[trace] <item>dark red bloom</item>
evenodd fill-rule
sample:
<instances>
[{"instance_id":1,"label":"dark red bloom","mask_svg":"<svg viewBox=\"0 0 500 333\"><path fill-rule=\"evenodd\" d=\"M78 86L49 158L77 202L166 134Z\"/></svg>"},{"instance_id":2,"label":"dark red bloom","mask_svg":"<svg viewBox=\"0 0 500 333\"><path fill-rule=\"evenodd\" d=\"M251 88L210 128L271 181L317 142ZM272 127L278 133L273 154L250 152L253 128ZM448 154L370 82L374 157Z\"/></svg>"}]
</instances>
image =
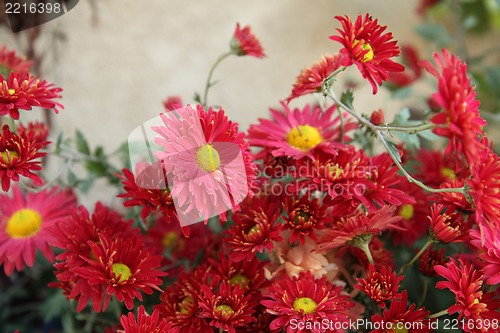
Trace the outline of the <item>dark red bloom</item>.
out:
<instances>
[{"instance_id":1,"label":"dark red bloom","mask_svg":"<svg viewBox=\"0 0 500 333\"><path fill-rule=\"evenodd\" d=\"M400 281L405 277L403 276L397 276L395 272L391 268L383 266L376 267L372 264L370 264L368 274L363 278L357 278L357 283L354 287L362 291L378 304L381 308L385 308L385 302L394 298L400 297L400 294L398 293Z\"/></svg>"},{"instance_id":2,"label":"dark red bloom","mask_svg":"<svg viewBox=\"0 0 500 333\"><path fill-rule=\"evenodd\" d=\"M438 250L434 248L432 244L430 247L423 252L419 259L419 269L424 275L431 276L436 276L437 274L433 268L437 265L445 265L446 263L444 256L445 249Z\"/></svg>"},{"instance_id":3,"label":"dark red bloom","mask_svg":"<svg viewBox=\"0 0 500 333\"><path fill-rule=\"evenodd\" d=\"M371 330L370 333L385 333L389 331L385 329L390 322L392 324L392 328L390 331L396 332L401 331L412 333L430 333L434 331L429 326L430 321L426 319L430 312L425 310L423 307L415 310L416 305L412 304L407 308L408 296L407 291L403 290L400 298L393 299L389 309L384 310L382 315L378 314L372 316L371 321L374 325L378 325L384 328ZM385 325L381 325L382 322Z\"/></svg>"},{"instance_id":4,"label":"dark red bloom","mask_svg":"<svg viewBox=\"0 0 500 333\"><path fill-rule=\"evenodd\" d=\"M35 135L35 131L30 131L17 134L11 132L8 126L4 124L0 138L0 177L2 185L2 191L9 191L11 181L18 182L21 176L30 178L36 186L40 186L43 182L41 178L32 171L38 171L42 169L40 158L46 155L46 153L39 151L50 143L46 141L40 141Z\"/></svg>"},{"instance_id":5,"label":"dark red bloom","mask_svg":"<svg viewBox=\"0 0 500 333\"><path fill-rule=\"evenodd\" d=\"M255 257L257 252L271 251L274 245L273 242L282 240L280 233L282 225L276 222L281 210L278 204L266 202L262 199L256 197L245 200L242 204L241 211L234 213L232 217L235 223L226 232L227 246L230 251L230 255L237 261L244 260L250 260Z\"/></svg>"},{"instance_id":6,"label":"dark red bloom","mask_svg":"<svg viewBox=\"0 0 500 333\"><path fill-rule=\"evenodd\" d=\"M342 24L342 29L337 29L340 35L334 35L329 38L340 43L345 47L340 52L343 57L342 65L345 66L356 64L363 77L369 81L372 86L374 95L377 91L377 84L380 85L389 77L388 72L399 72L404 70L404 66L394 62L391 58L399 55L400 51L393 38L392 33L384 33L387 27L379 25L377 19L373 20L369 14L366 14L364 18L359 14L354 24L348 16L343 17L339 16L334 17Z\"/></svg>"},{"instance_id":7,"label":"dark red bloom","mask_svg":"<svg viewBox=\"0 0 500 333\"><path fill-rule=\"evenodd\" d=\"M261 58L265 57L264 51L258 38L252 33L251 29L248 25L241 29L238 22L232 39L230 44L231 50L234 54L241 56L247 55L255 57Z\"/></svg>"},{"instance_id":8,"label":"dark red bloom","mask_svg":"<svg viewBox=\"0 0 500 333\"><path fill-rule=\"evenodd\" d=\"M498 310L500 307L500 302L492 292L487 292L483 290L483 276L480 271L473 266L470 262L464 262L460 259L452 260L444 266L439 265L435 266L435 271L440 275L446 279L446 281L440 281L435 285L439 289L448 289L455 294L455 304L448 308L448 314L453 314L458 312L458 321L461 325L460 328L466 332L481 333L491 332L490 328L485 325L466 325L470 322L476 323L496 320L500 320L500 313Z\"/></svg>"},{"instance_id":9,"label":"dark red bloom","mask_svg":"<svg viewBox=\"0 0 500 333\"><path fill-rule=\"evenodd\" d=\"M8 115L14 119L19 119L20 115L19 110L30 110L35 106L53 110L58 113L58 108L63 108L63 105L53 100L62 96L59 93L63 90L44 80L42 81L38 79L26 72L11 72L8 77L0 76L0 115Z\"/></svg>"},{"instance_id":10,"label":"dark red bloom","mask_svg":"<svg viewBox=\"0 0 500 333\"><path fill-rule=\"evenodd\" d=\"M122 315L120 318L120 322L123 328L123 332L130 333L177 333L178 329L172 327L172 323L167 322L165 319L160 318L159 312L156 308L151 315L147 314L143 305L140 305L137 311L137 320L131 311L126 315Z\"/></svg>"},{"instance_id":11,"label":"dark red bloom","mask_svg":"<svg viewBox=\"0 0 500 333\"><path fill-rule=\"evenodd\" d=\"M453 207L446 207L440 204L434 204L431 208L431 214L428 218L430 222L431 232L432 230L432 236L435 240L443 243L462 242L467 240L470 227L464 220L462 215L460 212L456 212Z\"/></svg>"},{"instance_id":12,"label":"dark red bloom","mask_svg":"<svg viewBox=\"0 0 500 333\"><path fill-rule=\"evenodd\" d=\"M240 288L239 284L232 285L223 281L215 292L208 285L201 285L201 296L199 305L201 309L200 317L210 319L210 325L216 328L221 329L230 333L235 333L237 328L256 321L253 315L258 304L254 298L254 294L245 294L244 289Z\"/></svg>"},{"instance_id":13,"label":"dark red bloom","mask_svg":"<svg viewBox=\"0 0 500 333\"><path fill-rule=\"evenodd\" d=\"M403 72L393 72L389 73L388 83L390 83L390 86L395 88L406 87L414 82L422 76L422 68L419 62L420 60L416 48L411 45L403 45L401 48L401 56L403 63L407 66Z\"/></svg>"}]
</instances>

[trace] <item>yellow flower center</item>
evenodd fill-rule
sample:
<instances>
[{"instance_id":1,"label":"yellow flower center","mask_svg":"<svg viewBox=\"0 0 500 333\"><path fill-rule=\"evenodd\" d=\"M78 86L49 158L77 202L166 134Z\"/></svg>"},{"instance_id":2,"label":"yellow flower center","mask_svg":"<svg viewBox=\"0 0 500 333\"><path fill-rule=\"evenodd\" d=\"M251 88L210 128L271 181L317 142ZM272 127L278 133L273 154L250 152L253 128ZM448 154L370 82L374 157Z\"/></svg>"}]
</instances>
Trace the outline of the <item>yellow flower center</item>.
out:
<instances>
[{"instance_id":1,"label":"yellow flower center","mask_svg":"<svg viewBox=\"0 0 500 333\"><path fill-rule=\"evenodd\" d=\"M120 283L128 280L132 274L130 268L126 265L122 263L114 263L112 266L112 270L116 279L119 275L120 277L118 283Z\"/></svg>"},{"instance_id":2,"label":"yellow flower center","mask_svg":"<svg viewBox=\"0 0 500 333\"><path fill-rule=\"evenodd\" d=\"M246 277L246 276L240 274L233 276L230 280L230 284L234 286L234 285L239 284L240 287L247 287L249 284L249 278Z\"/></svg>"},{"instance_id":3,"label":"yellow flower center","mask_svg":"<svg viewBox=\"0 0 500 333\"><path fill-rule=\"evenodd\" d=\"M11 95L13 95L15 93L15 89L8 89L8 93Z\"/></svg>"},{"instance_id":4,"label":"yellow flower center","mask_svg":"<svg viewBox=\"0 0 500 333\"><path fill-rule=\"evenodd\" d=\"M400 207L399 214L400 216L407 220L411 219L413 217L414 213L414 206L410 204L404 204Z\"/></svg>"},{"instance_id":5,"label":"yellow flower center","mask_svg":"<svg viewBox=\"0 0 500 333\"><path fill-rule=\"evenodd\" d=\"M6 150L0 153L0 154L5 162L6 163L7 163L11 162L14 158L18 158L19 156L19 154L17 152L9 150Z\"/></svg>"},{"instance_id":6,"label":"yellow flower center","mask_svg":"<svg viewBox=\"0 0 500 333\"><path fill-rule=\"evenodd\" d=\"M187 308L191 307L194 303L194 300L190 297L185 297L178 305L179 309L179 313L180 312L184 314L188 314L189 312Z\"/></svg>"},{"instance_id":7,"label":"yellow flower center","mask_svg":"<svg viewBox=\"0 0 500 333\"><path fill-rule=\"evenodd\" d=\"M11 216L7 222L6 227L6 233L12 238L18 239L30 237L35 235L39 230L42 223L42 219L40 214L36 211L31 209L25 208L17 211Z\"/></svg>"},{"instance_id":8,"label":"yellow flower center","mask_svg":"<svg viewBox=\"0 0 500 333\"><path fill-rule=\"evenodd\" d=\"M164 248L168 248L172 246L177 242L178 238L176 233L174 232L168 232L163 236L162 243L162 244Z\"/></svg>"},{"instance_id":9,"label":"yellow flower center","mask_svg":"<svg viewBox=\"0 0 500 333\"><path fill-rule=\"evenodd\" d=\"M294 217L293 221L296 226L301 225L303 222L304 224L310 221L311 215L310 213L302 210L299 210Z\"/></svg>"},{"instance_id":10,"label":"yellow flower center","mask_svg":"<svg viewBox=\"0 0 500 333\"><path fill-rule=\"evenodd\" d=\"M259 231L259 227L257 225L253 226L247 233L247 236L251 236L253 234L258 232Z\"/></svg>"},{"instance_id":11,"label":"yellow flower center","mask_svg":"<svg viewBox=\"0 0 500 333\"><path fill-rule=\"evenodd\" d=\"M306 151L314 147L319 144L322 140L321 134L316 128L309 125L300 125L293 128L288 132L286 139L289 144L295 148L304 151Z\"/></svg>"},{"instance_id":12,"label":"yellow flower center","mask_svg":"<svg viewBox=\"0 0 500 333\"><path fill-rule=\"evenodd\" d=\"M204 144L196 153L196 162L199 167L204 171L208 173L213 172L219 168L220 164L220 160L219 153L209 144Z\"/></svg>"},{"instance_id":13,"label":"yellow flower center","mask_svg":"<svg viewBox=\"0 0 500 333\"><path fill-rule=\"evenodd\" d=\"M404 328L404 325L403 328L397 328L397 326L393 329L394 333L408 333L408 329ZM400 326L404 324L402 323L401 323Z\"/></svg>"},{"instance_id":14,"label":"yellow flower center","mask_svg":"<svg viewBox=\"0 0 500 333\"><path fill-rule=\"evenodd\" d=\"M367 43L363 43L361 46L363 50L364 51L368 50L369 51L365 53L363 59L360 61L365 62L373 60L374 56L374 53L372 47ZM354 47L360 42L359 40L355 40L353 44L353 48Z\"/></svg>"},{"instance_id":15,"label":"yellow flower center","mask_svg":"<svg viewBox=\"0 0 500 333\"><path fill-rule=\"evenodd\" d=\"M453 169L446 167L442 167L440 171L442 176L451 180L454 180L456 177L455 173Z\"/></svg>"},{"instance_id":16,"label":"yellow flower center","mask_svg":"<svg viewBox=\"0 0 500 333\"><path fill-rule=\"evenodd\" d=\"M215 307L216 312L217 311L221 311L224 316L228 316L229 315L234 314L234 311L230 306L222 304Z\"/></svg>"},{"instance_id":17,"label":"yellow flower center","mask_svg":"<svg viewBox=\"0 0 500 333\"><path fill-rule=\"evenodd\" d=\"M317 303L313 300L310 298L306 297L304 298L298 298L294 300L293 304L293 308L296 312L300 312L305 314L309 314L314 312L315 311L317 307Z\"/></svg>"},{"instance_id":18,"label":"yellow flower center","mask_svg":"<svg viewBox=\"0 0 500 333\"><path fill-rule=\"evenodd\" d=\"M329 167L330 174L332 178L337 178L341 176L343 172L342 166L341 168L338 164L336 164Z\"/></svg>"}]
</instances>

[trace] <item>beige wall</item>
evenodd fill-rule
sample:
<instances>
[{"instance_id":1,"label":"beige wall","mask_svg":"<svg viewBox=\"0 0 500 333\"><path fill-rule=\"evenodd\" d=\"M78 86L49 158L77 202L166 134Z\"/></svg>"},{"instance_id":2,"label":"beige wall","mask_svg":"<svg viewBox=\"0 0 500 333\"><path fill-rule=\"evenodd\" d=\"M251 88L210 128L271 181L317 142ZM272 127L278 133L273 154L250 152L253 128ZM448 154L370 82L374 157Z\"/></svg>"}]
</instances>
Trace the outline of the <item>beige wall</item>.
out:
<instances>
[{"instance_id":1,"label":"beige wall","mask_svg":"<svg viewBox=\"0 0 500 333\"><path fill-rule=\"evenodd\" d=\"M225 0L193 1L169 0L113 0L97 1L99 25L91 26L92 11L87 0L82 0L74 10L44 27L44 39L40 41L39 49L47 53L45 69L46 77L64 88L64 111L54 118L56 122L55 132L61 130L71 135L76 127L81 128L89 137L92 144L104 143L111 148L126 140L128 133L139 124L162 111L161 101L168 95L180 94L186 102L190 102L194 91L201 92L210 66L219 54L226 51L236 23L249 24L260 38L268 57L262 60L248 57L230 58L214 73L220 81L213 89L209 101L223 106L233 120L239 121L243 130L267 113L268 106L277 106L280 99L287 97L297 74L325 53L339 51L339 45L327 39L339 25L333 16L369 12L392 31L397 39L412 41L418 40L412 30L417 18L414 14L417 1L404 1L394 0L374 1L352 0L348 1L330 0L298 1L285 0L259 1ZM357 100L369 106L368 113L378 105L389 107L383 96L373 97L369 86L363 81L365 96ZM66 41L58 44L58 51L53 47L54 31L63 31ZM0 39L12 44L12 39L5 34ZM299 105L312 99L307 98L294 104ZM353 70L350 75L359 79L358 74Z\"/></svg>"}]
</instances>

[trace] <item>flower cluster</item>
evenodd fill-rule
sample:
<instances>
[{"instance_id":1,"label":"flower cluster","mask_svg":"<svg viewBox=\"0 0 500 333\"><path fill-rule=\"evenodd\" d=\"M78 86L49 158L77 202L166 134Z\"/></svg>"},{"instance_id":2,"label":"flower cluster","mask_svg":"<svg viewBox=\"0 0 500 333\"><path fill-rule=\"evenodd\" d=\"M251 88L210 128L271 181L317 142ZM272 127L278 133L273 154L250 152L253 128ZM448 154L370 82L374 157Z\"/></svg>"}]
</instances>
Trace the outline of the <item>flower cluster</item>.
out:
<instances>
[{"instance_id":1,"label":"flower cluster","mask_svg":"<svg viewBox=\"0 0 500 333\"><path fill-rule=\"evenodd\" d=\"M500 324L500 244L498 214L500 207L500 161L484 129L486 122L479 113L480 104L466 63L446 49L433 55L434 63L421 61L412 46L401 48L408 70L394 59L401 53L391 33L368 14L355 17L335 16L341 27L329 39L341 44L338 53L327 54L299 74L288 97L244 133L222 108L207 104L213 70L227 56L265 57L263 49L250 27L237 24L227 52L222 54L210 71L203 98L198 96L193 104L185 104L179 96L169 97L163 104L165 111L141 130L149 135L147 158L131 159L132 164L112 168L99 146L94 153L79 134L76 155L87 169L104 176L119 188L119 204L98 202L89 210L62 179L57 186L43 177L42 169L49 129L40 123L16 124L22 111L37 106L57 111L63 107L56 100L62 90L27 73L30 63L4 48L0 50L0 115L6 120L0 139L0 177L4 194L0 194L0 260L5 276L13 280L35 265L38 250L50 267L49 287L56 289L76 306L67 310L85 332L230 332L310 333L355 331L375 333L392 332L422 333L433 332L440 316L455 315L463 332L497 332ZM427 71L436 79L437 89L430 99L435 107L434 113L423 113L421 122L412 119L403 111L389 124L382 108L364 115L355 110L352 90L336 97L337 81L350 66L370 83L374 95L386 81L390 90L412 84ZM420 138L437 136L446 141L443 150L420 149ZM325 99L296 108L290 105L309 94L319 94ZM71 172L68 176L74 186L86 184ZM447 303L433 301L448 293ZM384 152L373 149L377 139ZM66 147L58 140L56 152Z\"/></svg>"}]
</instances>

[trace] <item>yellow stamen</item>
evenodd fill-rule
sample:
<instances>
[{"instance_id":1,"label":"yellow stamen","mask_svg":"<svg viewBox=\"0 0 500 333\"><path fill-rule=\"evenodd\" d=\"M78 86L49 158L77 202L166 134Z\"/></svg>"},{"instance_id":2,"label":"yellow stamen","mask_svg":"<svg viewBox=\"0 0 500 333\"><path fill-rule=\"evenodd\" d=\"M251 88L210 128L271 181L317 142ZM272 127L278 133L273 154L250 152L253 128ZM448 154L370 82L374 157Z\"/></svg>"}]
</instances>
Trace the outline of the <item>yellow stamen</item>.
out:
<instances>
[{"instance_id":1,"label":"yellow stamen","mask_svg":"<svg viewBox=\"0 0 500 333\"><path fill-rule=\"evenodd\" d=\"M313 300L312 299L307 297L302 297L304 298L296 298L293 303L293 308L296 312L300 312L305 314L309 314L314 312L315 311L317 307L317 303Z\"/></svg>"},{"instance_id":2,"label":"yellow stamen","mask_svg":"<svg viewBox=\"0 0 500 333\"><path fill-rule=\"evenodd\" d=\"M293 128L288 132L286 139L289 144L295 148L304 151L306 151L314 147L319 144L322 140L321 134L316 128L309 125L300 125Z\"/></svg>"},{"instance_id":3,"label":"yellow stamen","mask_svg":"<svg viewBox=\"0 0 500 333\"><path fill-rule=\"evenodd\" d=\"M440 171L442 176L451 180L452 180L456 179L456 175L453 169L446 167L442 167Z\"/></svg>"},{"instance_id":4,"label":"yellow stamen","mask_svg":"<svg viewBox=\"0 0 500 333\"><path fill-rule=\"evenodd\" d=\"M369 51L365 53L363 59L360 61L365 62L373 60L374 56L374 53L372 47L367 43L363 43L361 46L363 50L364 51L368 50ZM355 40L353 44L353 48L360 42L359 40Z\"/></svg>"},{"instance_id":5,"label":"yellow stamen","mask_svg":"<svg viewBox=\"0 0 500 333\"><path fill-rule=\"evenodd\" d=\"M216 149L215 149L209 144L204 144L196 153L196 162L199 167L204 171L208 173L213 172L219 168L220 164L220 159L219 154Z\"/></svg>"},{"instance_id":6,"label":"yellow stamen","mask_svg":"<svg viewBox=\"0 0 500 333\"><path fill-rule=\"evenodd\" d=\"M7 221L6 228L6 232L11 238L20 239L34 236L39 230L42 223L42 219L40 214L36 211L28 208L17 210Z\"/></svg>"},{"instance_id":7,"label":"yellow stamen","mask_svg":"<svg viewBox=\"0 0 500 333\"><path fill-rule=\"evenodd\" d=\"M118 283L120 283L128 280L132 274L130 268L126 265L122 263L114 263L112 266L112 270L116 279L119 275L120 277Z\"/></svg>"},{"instance_id":8,"label":"yellow stamen","mask_svg":"<svg viewBox=\"0 0 500 333\"><path fill-rule=\"evenodd\" d=\"M410 204L404 204L400 207L399 211L399 215L405 219L408 220L412 218L414 214L414 206Z\"/></svg>"},{"instance_id":9,"label":"yellow stamen","mask_svg":"<svg viewBox=\"0 0 500 333\"><path fill-rule=\"evenodd\" d=\"M11 162L14 158L18 158L19 156L19 154L17 152L9 150L7 150L0 153L5 163L7 163Z\"/></svg>"}]
</instances>

